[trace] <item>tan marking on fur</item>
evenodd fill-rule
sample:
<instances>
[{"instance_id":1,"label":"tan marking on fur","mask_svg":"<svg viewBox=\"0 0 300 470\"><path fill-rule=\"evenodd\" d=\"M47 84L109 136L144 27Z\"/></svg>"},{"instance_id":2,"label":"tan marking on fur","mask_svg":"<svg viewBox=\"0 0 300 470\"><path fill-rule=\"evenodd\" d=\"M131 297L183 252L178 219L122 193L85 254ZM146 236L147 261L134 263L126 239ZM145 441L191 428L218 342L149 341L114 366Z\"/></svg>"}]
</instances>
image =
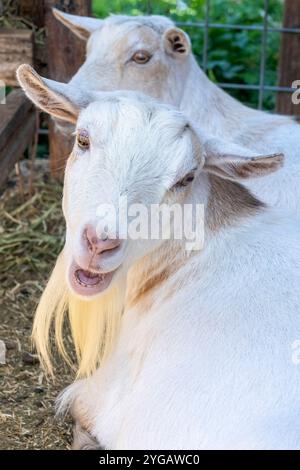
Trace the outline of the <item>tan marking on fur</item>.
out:
<instances>
[{"instance_id":1,"label":"tan marking on fur","mask_svg":"<svg viewBox=\"0 0 300 470\"><path fill-rule=\"evenodd\" d=\"M114 48L115 60L118 65L122 79L120 87L124 89L130 89L148 94L153 97L159 99L161 95L161 91L162 83L166 88L164 93L167 92L167 81L169 70L166 64L165 64L160 61L153 62L148 68L147 64L144 66L132 64L129 66L128 62L124 64L124 57L128 57L128 52L132 43L130 39L131 34L136 35L137 33L135 30L122 37L121 40L115 41ZM147 51L151 53L158 50L160 46L161 37L151 28L147 26L140 26L138 30L138 34L141 42L147 45ZM126 74L125 73L125 68L127 69ZM147 84L146 90L145 88L145 84Z\"/></svg>"},{"instance_id":2,"label":"tan marking on fur","mask_svg":"<svg viewBox=\"0 0 300 470\"><path fill-rule=\"evenodd\" d=\"M152 291L159 286L168 279L171 273L171 269L165 268L163 270L152 276L150 274L149 278L142 280L141 286L140 286L139 290L134 298L131 303L133 305L137 303L143 298L148 295Z\"/></svg>"},{"instance_id":3,"label":"tan marking on fur","mask_svg":"<svg viewBox=\"0 0 300 470\"><path fill-rule=\"evenodd\" d=\"M60 11L56 9L52 9L52 11L55 17L75 34L80 36L83 39L87 40L90 36L90 32L82 27L78 25L75 25L62 14L60 14Z\"/></svg>"},{"instance_id":4,"label":"tan marking on fur","mask_svg":"<svg viewBox=\"0 0 300 470\"><path fill-rule=\"evenodd\" d=\"M143 303L141 310L146 311L150 309L155 299L154 296L156 289L161 288L179 269L186 259L187 253L179 243L174 243L172 247L167 249L163 246L155 253L144 258L133 268L134 272L130 274L129 281L129 288L126 303L126 308L133 308L139 303ZM169 289L164 294L164 298L168 297Z\"/></svg>"},{"instance_id":5,"label":"tan marking on fur","mask_svg":"<svg viewBox=\"0 0 300 470\"><path fill-rule=\"evenodd\" d=\"M165 47L167 52L172 55L177 57L181 55L185 58L190 52L190 42L188 36L184 32L184 31L176 27L169 29L166 33L164 39Z\"/></svg>"},{"instance_id":6,"label":"tan marking on fur","mask_svg":"<svg viewBox=\"0 0 300 470\"><path fill-rule=\"evenodd\" d=\"M76 424L73 428L73 442L71 448L73 450L101 450L101 446L99 444L88 432L81 428L81 427L77 422Z\"/></svg>"},{"instance_id":7,"label":"tan marking on fur","mask_svg":"<svg viewBox=\"0 0 300 470\"><path fill-rule=\"evenodd\" d=\"M263 157L259 157L251 159L251 160L240 165L234 165L234 170L237 175L242 178L258 177L268 172L275 171L283 166L283 158L284 160L283 154L274 154Z\"/></svg>"},{"instance_id":8,"label":"tan marking on fur","mask_svg":"<svg viewBox=\"0 0 300 470\"><path fill-rule=\"evenodd\" d=\"M79 398L76 398L72 404L70 409L70 413L75 423L78 423L83 430L89 432L91 431L93 425L93 421L89 414L88 410L85 408L83 404Z\"/></svg>"},{"instance_id":9,"label":"tan marking on fur","mask_svg":"<svg viewBox=\"0 0 300 470\"><path fill-rule=\"evenodd\" d=\"M242 218L257 214L257 213L265 208L265 204L260 201L248 191L248 190L238 183L223 179L210 174L209 178L211 189L206 214L206 223L211 230L214 231L221 229L220 228L232 225L238 220Z\"/></svg>"},{"instance_id":10,"label":"tan marking on fur","mask_svg":"<svg viewBox=\"0 0 300 470\"><path fill-rule=\"evenodd\" d=\"M30 65L24 64L17 69L17 76L20 83L26 93L35 104L43 110L53 115L59 119L67 121L76 124L79 112L79 109L64 96L59 93L52 90L44 83L42 78L37 73Z\"/></svg>"}]
</instances>

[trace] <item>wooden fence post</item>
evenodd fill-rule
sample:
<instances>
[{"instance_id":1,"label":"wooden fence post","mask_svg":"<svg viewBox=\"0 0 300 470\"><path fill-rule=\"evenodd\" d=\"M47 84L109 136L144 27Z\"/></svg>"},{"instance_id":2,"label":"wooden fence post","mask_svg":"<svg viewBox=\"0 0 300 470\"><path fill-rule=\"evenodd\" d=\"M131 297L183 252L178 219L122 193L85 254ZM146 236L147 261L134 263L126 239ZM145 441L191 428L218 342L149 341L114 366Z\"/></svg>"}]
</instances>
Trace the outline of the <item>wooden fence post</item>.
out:
<instances>
[{"instance_id":1,"label":"wooden fence post","mask_svg":"<svg viewBox=\"0 0 300 470\"><path fill-rule=\"evenodd\" d=\"M300 80L300 34L292 33L282 33L281 49L280 54L279 79L279 85L282 86L291 87L294 80ZM286 27L300 28L300 4L299 0L285 0L283 26ZM300 105L292 104L291 94L287 93L278 93L277 98L277 110L280 114L295 115L300 115Z\"/></svg>"},{"instance_id":2,"label":"wooden fence post","mask_svg":"<svg viewBox=\"0 0 300 470\"><path fill-rule=\"evenodd\" d=\"M40 37L38 42L36 39L36 34L37 30L41 30L44 28L45 16L45 12L44 8L43 1L39 0L20 0L20 16L25 18L35 25L34 43L33 56L33 62L34 66L41 75L45 76L47 72L47 61L48 63L47 49L43 43L44 36Z\"/></svg>"},{"instance_id":3,"label":"wooden fence post","mask_svg":"<svg viewBox=\"0 0 300 470\"><path fill-rule=\"evenodd\" d=\"M52 6L69 13L88 16L91 16L91 0L61 0L57 1L53 0L44 0L45 12L45 24L47 33L48 65L48 77L52 79L64 82L68 82L85 60L85 43L76 37L52 15ZM50 161L52 175L57 178L62 176L66 160L71 150L73 139L62 134L56 129L52 120L49 121L49 129Z\"/></svg>"},{"instance_id":4,"label":"wooden fence post","mask_svg":"<svg viewBox=\"0 0 300 470\"><path fill-rule=\"evenodd\" d=\"M33 105L26 97L22 90L17 89L9 93L5 105L0 105L0 185L2 185L6 180L15 163L21 158L24 152L32 140L36 131L36 112Z\"/></svg>"}]
</instances>

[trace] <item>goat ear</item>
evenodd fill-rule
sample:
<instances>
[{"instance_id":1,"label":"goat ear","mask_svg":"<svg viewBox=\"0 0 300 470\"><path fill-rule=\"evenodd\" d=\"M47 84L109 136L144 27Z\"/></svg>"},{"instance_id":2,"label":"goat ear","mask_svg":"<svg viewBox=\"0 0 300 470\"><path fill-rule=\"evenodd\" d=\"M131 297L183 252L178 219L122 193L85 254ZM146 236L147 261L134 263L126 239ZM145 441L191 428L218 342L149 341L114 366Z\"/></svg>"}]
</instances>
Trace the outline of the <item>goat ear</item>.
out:
<instances>
[{"instance_id":1,"label":"goat ear","mask_svg":"<svg viewBox=\"0 0 300 470\"><path fill-rule=\"evenodd\" d=\"M218 151L215 146L207 143L205 145L205 159L204 170L209 173L214 174L224 179L236 181L265 176L276 171L282 167L284 162L284 155L281 153L257 156L246 156L250 153L248 149L244 149L233 144L228 149L228 153L224 147L222 151Z\"/></svg>"},{"instance_id":2,"label":"goat ear","mask_svg":"<svg viewBox=\"0 0 300 470\"><path fill-rule=\"evenodd\" d=\"M167 30L164 35L164 42L167 53L174 57L181 58L188 56L191 50L191 45L190 40L187 34L183 30L174 27Z\"/></svg>"},{"instance_id":3,"label":"goat ear","mask_svg":"<svg viewBox=\"0 0 300 470\"><path fill-rule=\"evenodd\" d=\"M17 71L17 78L21 87L22 87L28 97L35 105L56 118L75 124L77 120L81 107L82 102L77 92L77 97L75 91L77 90L72 90L69 85L43 78L30 66L26 64L22 64Z\"/></svg>"},{"instance_id":4,"label":"goat ear","mask_svg":"<svg viewBox=\"0 0 300 470\"><path fill-rule=\"evenodd\" d=\"M98 19L90 17L79 16L65 13L55 8L52 9L52 10L55 17L78 37L83 40L87 40L91 34L102 26L103 20Z\"/></svg>"}]
</instances>

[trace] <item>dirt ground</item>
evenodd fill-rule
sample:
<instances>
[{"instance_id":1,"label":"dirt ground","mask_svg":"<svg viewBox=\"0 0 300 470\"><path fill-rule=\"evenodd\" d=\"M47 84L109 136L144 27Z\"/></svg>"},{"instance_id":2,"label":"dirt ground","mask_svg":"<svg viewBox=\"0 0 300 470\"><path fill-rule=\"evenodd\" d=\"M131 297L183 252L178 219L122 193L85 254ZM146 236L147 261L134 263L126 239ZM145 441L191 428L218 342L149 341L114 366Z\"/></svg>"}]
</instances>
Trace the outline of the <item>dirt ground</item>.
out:
<instances>
[{"instance_id":1,"label":"dirt ground","mask_svg":"<svg viewBox=\"0 0 300 470\"><path fill-rule=\"evenodd\" d=\"M12 177L0 200L0 338L6 345L6 363L0 366L0 449L66 449L70 446L72 425L69 418L57 420L54 415L54 401L59 392L73 380L72 373L57 359L56 378L54 382L46 378L30 345L30 336L34 311L46 280L54 264L55 259L62 246L64 237L64 224L61 211L61 185L49 181L46 165L41 163L37 172L34 193L30 195L26 194L26 177L23 189L19 186L15 177Z\"/></svg>"}]
</instances>

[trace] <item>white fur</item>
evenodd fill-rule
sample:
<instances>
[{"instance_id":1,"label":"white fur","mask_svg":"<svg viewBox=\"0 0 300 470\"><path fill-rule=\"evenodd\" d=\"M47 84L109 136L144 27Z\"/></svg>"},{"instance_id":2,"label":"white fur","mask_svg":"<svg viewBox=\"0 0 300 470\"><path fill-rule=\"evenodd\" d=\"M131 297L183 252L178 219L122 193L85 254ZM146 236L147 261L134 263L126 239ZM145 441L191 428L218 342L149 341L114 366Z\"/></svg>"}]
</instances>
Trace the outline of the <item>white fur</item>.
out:
<instances>
[{"instance_id":1,"label":"white fur","mask_svg":"<svg viewBox=\"0 0 300 470\"><path fill-rule=\"evenodd\" d=\"M104 367L100 368L94 377L81 383L79 396L95 420L92 433L105 448L112 449L291 449L300 448L300 392L299 369L291 361L291 344L300 334L299 304L299 250L295 253L298 237L292 234L296 227L289 223L285 226L277 226L276 218L263 216L249 223L249 227L231 230L214 240L197 259L189 263L176 274L182 281L183 287L167 302L160 302L159 298L164 292L157 292L157 301L148 313L130 310L125 313L116 351ZM293 266L296 257L298 266Z\"/></svg>"},{"instance_id":2,"label":"white fur","mask_svg":"<svg viewBox=\"0 0 300 470\"><path fill-rule=\"evenodd\" d=\"M162 17L140 17L112 16L103 21L97 30L92 33L88 41L86 61L72 80L72 84L86 89L107 90L125 89L141 91L163 101L177 106L202 129L213 137L218 137L249 148L254 153L285 153L286 166L278 172L261 179L248 182L247 186L260 198L269 204L300 213L300 163L299 152L300 126L290 118L266 113L248 108L231 97L210 81L198 66L192 54L187 55L184 59L171 56L165 49L164 36L174 25L169 19ZM153 54L151 61L144 65L133 64L130 59L134 52L140 49L146 49ZM76 17L74 24L80 23L80 17ZM85 27L85 18L81 26ZM71 21L70 14L67 20Z\"/></svg>"},{"instance_id":3,"label":"white fur","mask_svg":"<svg viewBox=\"0 0 300 470\"><path fill-rule=\"evenodd\" d=\"M93 424L89 430L105 449L287 449L300 448L300 369L292 363L292 343L300 336L300 264L299 223L267 209L213 232L207 228L205 249L192 255L152 294L150 308L146 302L124 310L120 333L114 352L91 378L77 382L64 392L61 398L61 410L79 398ZM96 204L108 198L110 202L126 186L131 201L137 199L147 204L160 201L168 188L196 162L188 137L178 137L186 119L179 112L146 102L112 96L112 101L91 104L80 116L77 127L90 130L91 149L84 154L76 151L75 160L68 165L65 190L68 256L77 255L76 239L86 220L91 218ZM162 242L159 247L129 241L122 255L122 273L129 269L128 294L140 283L140 272L134 263L143 257L143 268L146 272L158 261L163 264L162 253L171 248L170 241ZM210 195L210 184L206 173L201 172L187 200L206 204ZM151 125L148 118L150 110L153 114Z\"/></svg>"}]
</instances>

